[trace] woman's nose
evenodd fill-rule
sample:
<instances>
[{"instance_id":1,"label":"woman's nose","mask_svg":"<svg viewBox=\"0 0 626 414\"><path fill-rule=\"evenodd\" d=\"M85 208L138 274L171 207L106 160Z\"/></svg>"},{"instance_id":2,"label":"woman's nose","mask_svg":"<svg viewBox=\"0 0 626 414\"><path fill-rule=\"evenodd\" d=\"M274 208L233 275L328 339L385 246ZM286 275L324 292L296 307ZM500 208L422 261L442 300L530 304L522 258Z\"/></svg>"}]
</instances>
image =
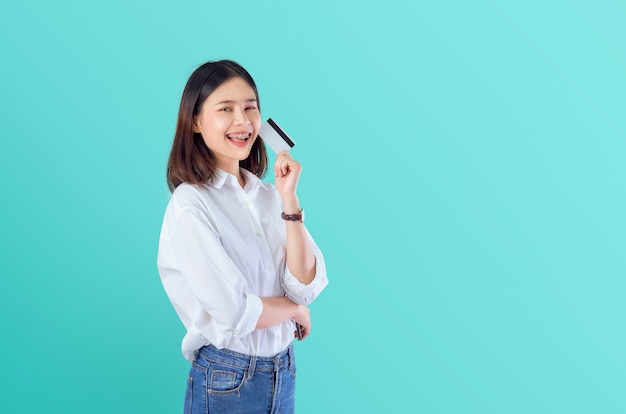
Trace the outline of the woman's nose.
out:
<instances>
[{"instance_id":1,"label":"woman's nose","mask_svg":"<svg viewBox=\"0 0 626 414\"><path fill-rule=\"evenodd\" d=\"M236 125L249 124L250 124L250 120L248 118L244 110L238 110L237 112L236 110L235 123Z\"/></svg>"}]
</instances>

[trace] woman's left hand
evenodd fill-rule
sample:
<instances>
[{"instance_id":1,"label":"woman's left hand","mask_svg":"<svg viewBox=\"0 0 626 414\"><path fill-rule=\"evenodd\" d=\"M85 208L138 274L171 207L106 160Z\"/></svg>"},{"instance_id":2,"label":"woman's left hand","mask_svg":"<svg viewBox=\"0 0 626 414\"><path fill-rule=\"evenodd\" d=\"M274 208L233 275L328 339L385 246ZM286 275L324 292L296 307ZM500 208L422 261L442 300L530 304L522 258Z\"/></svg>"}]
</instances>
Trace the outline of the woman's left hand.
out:
<instances>
[{"instance_id":1,"label":"woman's left hand","mask_svg":"<svg viewBox=\"0 0 626 414\"><path fill-rule=\"evenodd\" d=\"M300 163L293 159L287 150L282 150L277 156L274 167L275 177L275 185L282 198L295 196L298 183L302 167Z\"/></svg>"}]
</instances>

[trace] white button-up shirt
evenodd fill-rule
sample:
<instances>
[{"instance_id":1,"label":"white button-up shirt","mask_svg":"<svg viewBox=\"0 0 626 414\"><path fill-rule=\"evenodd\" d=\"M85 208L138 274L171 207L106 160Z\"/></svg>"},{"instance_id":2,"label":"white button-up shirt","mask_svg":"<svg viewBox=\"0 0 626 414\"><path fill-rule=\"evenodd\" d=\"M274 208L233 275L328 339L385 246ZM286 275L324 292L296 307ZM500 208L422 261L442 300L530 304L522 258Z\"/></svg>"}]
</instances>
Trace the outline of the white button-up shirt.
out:
<instances>
[{"instance_id":1,"label":"white button-up shirt","mask_svg":"<svg viewBox=\"0 0 626 414\"><path fill-rule=\"evenodd\" d=\"M250 355L273 356L287 347L294 338L295 323L289 320L265 329L255 329L263 307L260 297L286 296L296 303L308 305L328 284L324 260L321 252L307 231L310 244L316 259L315 278L309 285L302 284L289 270L286 261L286 226L280 215L282 210L280 197L274 186L261 180L250 172L242 169L246 183L242 189L235 176L220 170L211 184L200 186L183 183L176 188L166 209L160 237L157 264L164 288L187 331L182 342L182 352L186 359L193 360L197 350L207 344Z\"/></svg>"}]
</instances>

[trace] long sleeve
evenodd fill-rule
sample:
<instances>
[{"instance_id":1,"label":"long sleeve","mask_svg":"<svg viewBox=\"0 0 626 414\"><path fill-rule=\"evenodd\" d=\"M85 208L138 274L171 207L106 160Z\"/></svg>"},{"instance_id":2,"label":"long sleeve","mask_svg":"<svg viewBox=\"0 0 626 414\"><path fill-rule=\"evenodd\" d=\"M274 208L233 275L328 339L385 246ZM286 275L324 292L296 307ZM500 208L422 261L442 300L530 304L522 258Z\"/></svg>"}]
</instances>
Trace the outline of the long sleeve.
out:
<instances>
[{"instance_id":1,"label":"long sleeve","mask_svg":"<svg viewBox=\"0 0 626 414\"><path fill-rule=\"evenodd\" d=\"M249 292L247 283L241 271L226 252L216 231L200 211L194 211L188 206L182 205L175 199L169 206L170 210L166 214L159 250L158 263L164 288L187 329L191 331L197 330L212 343L222 348L234 337L241 337L253 332L262 310L260 297ZM198 303L195 307L190 308L189 303Z\"/></svg>"},{"instance_id":2,"label":"long sleeve","mask_svg":"<svg viewBox=\"0 0 626 414\"><path fill-rule=\"evenodd\" d=\"M176 232L172 236L172 249L180 270L180 274L190 286L191 290L205 312L211 316L216 329L223 333L235 336L241 336L253 332L262 308L260 298L256 295L249 293L247 284L241 272L226 253L223 247L220 243L218 235L203 221L189 212L184 212L178 219Z\"/></svg>"}]
</instances>

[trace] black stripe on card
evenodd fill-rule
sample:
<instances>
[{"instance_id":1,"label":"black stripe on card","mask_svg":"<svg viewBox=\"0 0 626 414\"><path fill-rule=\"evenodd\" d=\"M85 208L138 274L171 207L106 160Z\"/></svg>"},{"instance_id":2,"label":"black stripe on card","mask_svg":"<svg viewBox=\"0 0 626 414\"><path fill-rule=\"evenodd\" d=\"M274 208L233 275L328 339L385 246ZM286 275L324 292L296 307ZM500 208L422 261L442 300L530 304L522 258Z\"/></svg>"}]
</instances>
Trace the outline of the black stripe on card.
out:
<instances>
[{"instance_id":1,"label":"black stripe on card","mask_svg":"<svg viewBox=\"0 0 626 414\"><path fill-rule=\"evenodd\" d=\"M272 119L273 118L268 118L267 122L281 137L291 148L293 148L295 144L287 135Z\"/></svg>"}]
</instances>

